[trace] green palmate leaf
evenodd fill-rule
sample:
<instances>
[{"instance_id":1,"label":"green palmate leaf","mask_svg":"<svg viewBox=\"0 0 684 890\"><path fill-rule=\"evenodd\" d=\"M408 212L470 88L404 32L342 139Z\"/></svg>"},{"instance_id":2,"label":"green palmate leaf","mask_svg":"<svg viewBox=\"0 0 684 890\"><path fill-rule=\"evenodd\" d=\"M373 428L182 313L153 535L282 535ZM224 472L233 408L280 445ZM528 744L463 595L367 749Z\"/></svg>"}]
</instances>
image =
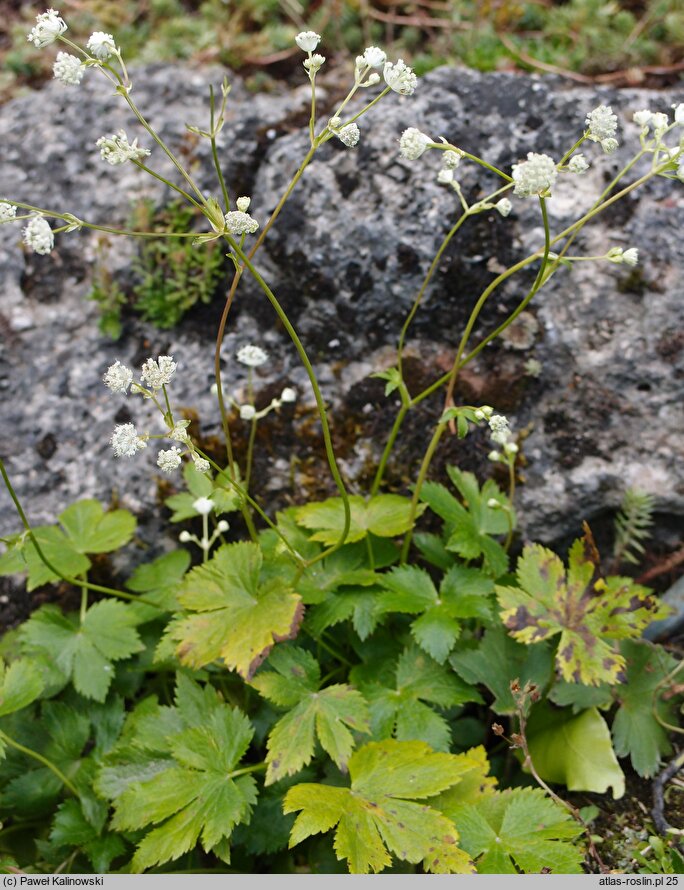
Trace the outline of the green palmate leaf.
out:
<instances>
[{"instance_id":1,"label":"green palmate leaf","mask_svg":"<svg viewBox=\"0 0 684 890\"><path fill-rule=\"evenodd\" d=\"M343 547L321 562L316 563L305 570L297 584L297 590L302 596L304 603L321 603L333 592L342 587L367 587L377 583L379 579L375 572L367 568L367 552L363 544L351 544Z\"/></svg>"},{"instance_id":2,"label":"green palmate leaf","mask_svg":"<svg viewBox=\"0 0 684 890\"><path fill-rule=\"evenodd\" d=\"M75 688L82 695L100 702L104 700L113 678L114 670L113 662L126 658L144 648L135 627L137 620L135 613L124 603L111 600L105 600L92 604L81 623L76 616L64 616L55 606L46 606L37 611L22 627L21 634L25 648L30 652L38 651L53 660L62 673L71 678Z\"/></svg>"},{"instance_id":3,"label":"green palmate leaf","mask_svg":"<svg viewBox=\"0 0 684 890\"><path fill-rule=\"evenodd\" d=\"M461 619L470 618L491 619L492 609L486 595L494 591L493 581L479 570L460 566L452 566L443 578L438 593L429 574L416 566L407 565L399 567L380 577L381 584L389 591L379 599L378 606L383 613L392 612L423 613L411 624L411 632L418 645L439 662L445 661L461 631Z\"/></svg>"},{"instance_id":4,"label":"green palmate leaf","mask_svg":"<svg viewBox=\"0 0 684 890\"><path fill-rule=\"evenodd\" d=\"M450 663L462 678L470 683L483 683L495 697L492 708L498 714L516 713L516 705L510 689L511 681L518 678L523 686L529 681L543 691L552 679L553 667L553 656L548 646L542 645L532 647L519 644L507 636L503 627L496 626L486 630L477 648L460 650L451 656Z\"/></svg>"},{"instance_id":5,"label":"green palmate leaf","mask_svg":"<svg viewBox=\"0 0 684 890\"><path fill-rule=\"evenodd\" d=\"M236 768L251 741L253 730L247 717L239 711L222 704L212 710L203 726L185 729L170 739L172 755L176 764L148 780L131 784L115 801L112 827L118 831L137 831L155 824L139 844L132 862L133 870L138 872L177 858L195 847L199 840L206 852L218 847L223 859L230 854L226 843L236 824L249 820L251 810L256 800L256 785L254 779Z\"/></svg>"},{"instance_id":6,"label":"green palmate leaf","mask_svg":"<svg viewBox=\"0 0 684 890\"><path fill-rule=\"evenodd\" d=\"M469 857L458 847L458 835L451 820L426 804L416 802L435 796L460 780L467 767L455 755L435 753L425 743L389 741L368 743L353 754L349 761L350 788L344 788L315 784L300 784L287 791L284 804L284 813L299 812L290 837L291 848L311 835L335 829L334 847L338 859L346 859L351 873L379 872L392 863L391 854L411 863L422 862L427 871L446 873L472 873L474 869Z\"/></svg>"},{"instance_id":7,"label":"green palmate leaf","mask_svg":"<svg viewBox=\"0 0 684 890\"><path fill-rule=\"evenodd\" d=\"M176 594L190 565L191 558L187 550L179 549L166 554L151 562L138 566L126 583L126 587L130 590L144 595L146 603L133 603L132 606L138 618L140 624L158 618L166 612L178 610ZM156 607L147 603L156 603Z\"/></svg>"},{"instance_id":8,"label":"green palmate leaf","mask_svg":"<svg viewBox=\"0 0 684 890\"><path fill-rule=\"evenodd\" d=\"M612 747L609 731L604 719L594 707L576 715L542 704L533 708L527 727L529 748L532 761L541 778L549 782L564 784L571 791L577 790L605 793L610 786L615 799L622 797L625 789L625 779Z\"/></svg>"},{"instance_id":9,"label":"green palmate leaf","mask_svg":"<svg viewBox=\"0 0 684 890\"><path fill-rule=\"evenodd\" d=\"M196 669L220 658L248 680L276 642L295 638L303 616L302 598L288 586L286 580L277 577L263 582L260 577L264 560L257 544L237 543L221 547L208 562L194 569L187 575L178 598L179 604L191 614L174 619L168 629L169 636L177 645L177 653L182 663Z\"/></svg>"},{"instance_id":10,"label":"green palmate leaf","mask_svg":"<svg viewBox=\"0 0 684 890\"><path fill-rule=\"evenodd\" d=\"M526 546L518 562L517 573L518 587L496 587L503 621L513 637L524 643L535 643L560 635L556 662L563 679L588 685L623 683L625 660L610 640L638 636L648 624L666 614L667 609L630 578L610 577L606 580L599 578L588 539L578 539L572 546L569 555L567 574L560 559L551 551L539 545Z\"/></svg>"},{"instance_id":11,"label":"green palmate leaf","mask_svg":"<svg viewBox=\"0 0 684 890\"><path fill-rule=\"evenodd\" d=\"M49 837L54 847L83 850L97 873L103 873L109 870L112 860L125 852L126 846L122 838L118 835L107 832L101 833L87 820L78 801L71 799L61 803L55 815Z\"/></svg>"},{"instance_id":12,"label":"green palmate leaf","mask_svg":"<svg viewBox=\"0 0 684 890\"><path fill-rule=\"evenodd\" d=\"M581 826L561 807L544 795L540 789L519 788L486 795L461 807L452 807L450 813L460 833L462 846L474 859L479 874L514 874L520 871L530 874L544 872L557 874L582 873L581 864L584 858L583 850L570 842L582 832Z\"/></svg>"},{"instance_id":13,"label":"green palmate leaf","mask_svg":"<svg viewBox=\"0 0 684 890\"><path fill-rule=\"evenodd\" d=\"M411 526L411 500L397 495L376 495L367 501L360 496L353 496L349 499L351 511L351 523L346 542L351 543L361 540L371 533L381 538L396 537L408 531ZM310 540L319 541L327 545L338 543L344 528L344 506L341 498L331 498L322 502L306 504L296 510L296 521L305 528L315 531ZM423 511L419 510L416 516Z\"/></svg>"},{"instance_id":14,"label":"green palmate leaf","mask_svg":"<svg viewBox=\"0 0 684 890\"><path fill-rule=\"evenodd\" d=\"M88 557L77 551L68 537L57 526L39 526L34 529L33 533L44 556L63 576L75 577L88 571L92 563ZM48 568L39 555L31 538L27 536L22 536L22 542L11 549L11 559L2 573L6 574L28 570L27 591L31 591L45 584L59 580L60 575ZM20 569L17 568L17 556L19 552L24 563Z\"/></svg>"},{"instance_id":15,"label":"green palmate leaf","mask_svg":"<svg viewBox=\"0 0 684 890\"><path fill-rule=\"evenodd\" d=\"M136 526L135 517L127 510L119 509L105 513L101 504L96 500L89 499L78 501L71 505L59 515L59 519L71 541L74 549L81 553L104 553L118 549L128 543L134 534Z\"/></svg>"},{"instance_id":16,"label":"green palmate leaf","mask_svg":"<svg viewBox=\"0 0 684 890\"><path fill-rule=\"evenodd\" d=\"M463 504L443 486L436 483L425 483L420 498L445 521L446 549L468 560L482 558L484 567L490 575L496 578L505 573L508 567L508 560L505 550L492 536L506 534L511 526L515 527L515 515L507 498L492 480L485 481L481 491L473 474L465 473L450 466L447 473L463 498ZM506 509L490 507L488 503L493 500Z\"/></svg>"},{"instance_id":17,"label":"green palmate leaf","mask_svg":"<svg viewBox=\"0 0 684 890\"><path fill-rule=\"evenodd\" d=\"M19 659L6 667L4 661L0 657L0 718L24 708L40 696L44 687L41 671L28 659Z\"/></svg>"},{"instance_id":18,"label":"green palmate leaf","mask_svg":"<svg viewBox=\"0 0 684 890\"><path fill-rule=\"evenodd\" d=\"M667 732L659 720L672 724L677 724L676 703L673 699L666 701L657 694L657 687L676 666L678 662L661 647L646 642L624 641L621 648L626 661L626 682L615 691L620 705L613 722L612 733L616 753L620 756L630 756L633 767L641 776L649 777L655 774L659 768L661 757L672 752Z\"/></svg>"},{"instance_id":19,"label":"green palmate leaf","mask_svg":"<svg viewBox=\"0 0 684 890\"><path fill-rule=\"evenodd\" d=\"M601 684L597 686L588 686L581 684L558 681L548 693L549 700L562 707L571 706L575 714L592 707L604 709L611 706L613 702L612 687L607 684Z\"/></svg>"},{"instance_id":20,"label":"green palmate leaf","mask_svg":"<svg viewBox=\"0 0 684 890\"><path fill-rule=\"evenodd\" d=\"M344 769L354 746L354 740L350 729L360 732L369 732L368 706L362 694L348 685L338 684L320 689L320 669L315 659L307 651L293 647L279 647L270 655L268 665L272 670L262 671L252 682L262 695L279 706L293 708L286 715L278 720L271 731L268 742L266 786L298 771L313 759L316 736L324 749L339 768Z\"/></svg>"},{"instance_id":21,"label":"green palmate leaf","mask_svg":"<svg viewBox=\"0 0 684 890\"><path fill-rule=\"evenodd\" d=\"M429 705L436 705L441 708L447 708L474 701L481 702L481 698L475 688L464 683L450 671L430 658L415 645L410 645L399 658L396 666L394 688L387 687L373 679L360 685L369 702L372 734L376 740L394 736L401 741L424 741L437 751L449 751L451 742L451 730L448 721Z\"/></svg>"}]
</instances>

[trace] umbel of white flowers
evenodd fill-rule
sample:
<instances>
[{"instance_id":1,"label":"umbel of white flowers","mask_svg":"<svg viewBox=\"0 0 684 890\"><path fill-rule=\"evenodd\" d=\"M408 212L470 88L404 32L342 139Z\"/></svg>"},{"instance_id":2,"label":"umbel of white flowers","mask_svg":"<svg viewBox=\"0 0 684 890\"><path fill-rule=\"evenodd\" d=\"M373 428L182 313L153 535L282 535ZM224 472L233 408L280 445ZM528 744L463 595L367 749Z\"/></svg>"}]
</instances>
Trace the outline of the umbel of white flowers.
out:
<instances>
[{"instance_id":1,"label":"umbel of white flowers","mask_svg":"<svg viewBox=\"0 0 684 890\"><path fill-rule=\"evenodd\" d=\"M151 400L156 404L163 416L167 426L166 437L181 444L187 451L175 445L168 449L163 449L158 452L157 465L163 472L171 473L181 465L184 452L193 461L197 471L203 473L209 472L210 463L198 453L187 432L188 421L172 422L170 412L167 413L157 400L157 393L164 390L174 377L177 365L172 356L160 356L156 359L150 358L145 361L141 370L140 383L133 383L133 372L118 360L108 368L103 377L103 382L112 392L126 395L130 392ZM110 440L114 453L116 457L132 457L146 447L150 438L163 438L164 435L139 434L133 422L116 426Z\"/></svg>"}]
</instances>

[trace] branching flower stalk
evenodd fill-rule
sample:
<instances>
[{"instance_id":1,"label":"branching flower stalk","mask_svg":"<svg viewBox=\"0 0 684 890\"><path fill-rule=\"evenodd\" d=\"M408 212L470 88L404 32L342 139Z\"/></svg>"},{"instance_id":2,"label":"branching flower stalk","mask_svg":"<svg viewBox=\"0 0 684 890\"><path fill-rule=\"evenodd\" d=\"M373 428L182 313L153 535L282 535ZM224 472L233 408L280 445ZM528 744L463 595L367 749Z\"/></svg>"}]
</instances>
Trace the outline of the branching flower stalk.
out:
<instances>
[{"instance_id":1,"label":"branching flower stalk","mask_svg":"<svg viewBox=\"0 0 684 890\"><path fill-rule=\"evenodd\" d=\"M530 753L526 732L527 720L527 715L530 705L539 700L541 696L537 687L529 681L521 688L519 680L513 680L510 687L516 706L516 715L518 719L518 732L512 733L510 739L505 736L503 726L495 723L492 728L494 734L507 741L511 749L519 749L523 756L523 768L527 768L542 789L560 806L567 810L580 825L586 836L589 853L596 862L601 873L605 874L609 872L596 848L592 835L591 828L584 820L578 809L554 792L552 788L542 779L535 766Z\"/></svg>"}]
</instances>

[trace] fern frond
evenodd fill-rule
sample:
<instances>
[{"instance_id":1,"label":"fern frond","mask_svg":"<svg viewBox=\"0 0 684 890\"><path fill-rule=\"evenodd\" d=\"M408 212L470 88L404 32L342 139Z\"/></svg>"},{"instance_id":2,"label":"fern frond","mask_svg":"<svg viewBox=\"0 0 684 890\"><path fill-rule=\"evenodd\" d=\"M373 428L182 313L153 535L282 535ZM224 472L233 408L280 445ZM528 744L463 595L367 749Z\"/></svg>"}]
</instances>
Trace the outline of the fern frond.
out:
<instances>
[{"instance_id":1,"label":"fern frond","mask_svg":"<svg viewBox=\"0 0 684 890\"><path fill-rule=\"evenodd\" d=\"M626 489L620 509L615 519L615 539L613 551L613 558L616 566L624 562L628 562L637 566L644 551L643 542L651 535L649 530L653 523L653 515L655 502L653 496L634 489Z\"/></svg>"}]
</instances>

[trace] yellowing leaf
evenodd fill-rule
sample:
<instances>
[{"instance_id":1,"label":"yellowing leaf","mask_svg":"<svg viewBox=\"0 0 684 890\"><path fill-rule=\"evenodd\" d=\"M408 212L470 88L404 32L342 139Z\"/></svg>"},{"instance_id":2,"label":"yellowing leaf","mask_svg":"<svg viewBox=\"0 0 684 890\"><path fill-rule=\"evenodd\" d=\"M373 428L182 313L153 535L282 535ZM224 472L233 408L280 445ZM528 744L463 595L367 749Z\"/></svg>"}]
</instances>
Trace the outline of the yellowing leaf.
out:
<instances>
[{"instance_id":1,"label":"yellowing leaf","mask_svg":"<svg viewBox=\"0 0 684 890\"><path fill-rule=\"evenodd\" d=\"M367 501L359 495L350 497L351 523L346 542L351 543L363 539L369 532L379 537L395 537L409 531L410 525L411 500L397 495L377 495ZM341 498L331 498L322 502L307 504L297 509L296 516L297 522L304 527L316 531L310 538L328 545L338 543L344 527L344 506ZM415 515L420 515L423 508Z\"/></svg>"},{"instance_id":2,"label":"yellowing leaf","mask_svg":"<svg viewBox=\"0 0 684 890\"><path fill-rule=\"evenodd\" d=\"M275 643L296 637L303 615L301 597L277 577L263 582L260 578L263 560L259 547L252 543L237 543L221 547L211 560L187 573L178 602L191 614L173 619L168 629L168 636L177 643L176 651L182 663L196 669L220 658L230 667L249 680Z\"/></svg>"},{"instance_id":3,"label":"yellowing leaf","mask_svg":"<svg viewBox=\"0 0 684 890\"><path fill-rule=\"evenodd\" d=\"M570 551L567 574L560 559L551 551L539 545L526 546L518 562L517 573L518 587L496 586L503 622L513 637L523 643L536 643L560 634L556 662L564 680L596 686L603 682L612 684L624 682L625 660L610 640L639 636L646 625L665 614L665 608L642 587L629 578L611 577L604 581L598 575L587 539L576 540Z\"/></svg>"},{"instance_id":4,"label":"yellowing leaf","mask_svg":"<svg viewBox=\"0 0 684 890\"><path fill-rule=\"evenodd\" d=\"M426 804L416 801L434 796L459 781L465 771L463 763L454 755L434 753L425 743L388 741L368 743L353 754L349 762L350 788L301 783L289 790L284 801L284 813L300 811L292 830L290 841L291 847L313 834L335 829L334 848L338 859L346 859L351 873L379 872L391 863L391 854L411 863L422 862L427 871L442 873L474 873L471 859L458 847L458 835L451 820Z\"/></svg>"},{"instance_id":5,"label":"yellowing leaf","mask_svg":"<svg viewBox=\"0 0 684 890\"><path fill-rule=\"evenodd\" d=\"M547 706L539 706L533 710L527 727L530 753L534 766L545 781L563 784L570 790L604 793L612 786L614 799L622 798L625 788L625 778L613 750L608 727L597 709L591 708L574 717L566 711L554 710Z\"/></svg>"}]
</instances>

